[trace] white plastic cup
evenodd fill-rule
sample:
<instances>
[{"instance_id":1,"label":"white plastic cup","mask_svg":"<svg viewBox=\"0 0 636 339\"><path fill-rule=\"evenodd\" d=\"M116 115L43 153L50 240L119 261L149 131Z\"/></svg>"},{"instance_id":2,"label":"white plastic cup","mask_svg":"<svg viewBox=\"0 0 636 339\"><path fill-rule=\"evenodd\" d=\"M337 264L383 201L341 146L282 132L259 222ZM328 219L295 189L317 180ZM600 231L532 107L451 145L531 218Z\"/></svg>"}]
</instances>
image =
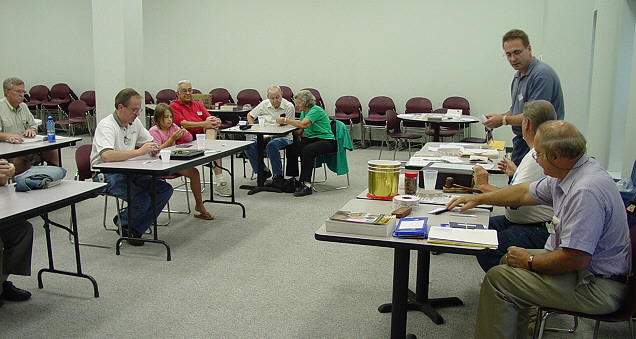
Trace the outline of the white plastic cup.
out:
<instances>
[{"instance_id":1,"label":"white plastic cup","mask_svg":"<svg viewBox=\"0 0 636 339\"><path fill-rule=\"evenodd\" d=\"M258 122L260 127L264 127L265 125L265 119L258 119Z\"/></svg>"},{"instance_id":2,"label":"white plastic cup","mask_svg":"<svg viewBox=\"0 0 636 339\"><path fill-rule=\"evenodd\" d=\"M162 162L162 163L167 164L169 163L170 159L171 152L172 151L168 150L163 149L165 150L160 150L160 155Z\"/></svg>"},{"instance_id":3,"label":"white plastic cup","mask_svg":"<svg viewBox=\"0 0 636 339\"><path fill-rule=\"evenodd\" d=\"M240 120L238 124L242 126L243 125L247 125L247 121L243 120Z\"/></svg>"},{"instance_id":4,"label":"white plastic cup","mask_svg":"<svg viewBox=\"0 0 636 339\"><path fill-rule=\"evenodd\" d=\"M438 171L436 170L425 170L424 173L424 185L425 190L435 190L435 186L437 181Z\"/></svg>"},{"instance_id":5,"label":"white plastic cup","mask_svg":"<svg viewBox=\"0 0 636 339\"><path fill-rule=\"evenodd\" d=\"M205 149L206 141L206 134L196 134L197 146L197 147L199 150L203 150Z\"/></svg>"}]
</instances>

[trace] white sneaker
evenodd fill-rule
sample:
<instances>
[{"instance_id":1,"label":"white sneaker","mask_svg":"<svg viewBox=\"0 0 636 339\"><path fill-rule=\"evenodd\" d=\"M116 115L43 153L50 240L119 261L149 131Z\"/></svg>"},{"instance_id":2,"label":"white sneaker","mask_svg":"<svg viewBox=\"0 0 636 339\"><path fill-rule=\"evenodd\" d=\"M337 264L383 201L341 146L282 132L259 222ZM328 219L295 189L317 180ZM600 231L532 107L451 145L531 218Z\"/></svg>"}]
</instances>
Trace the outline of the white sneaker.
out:
<instances>
[{"instance_id":1,"label":"white sneaker","mask_svg":"<svg viewBox=\"0 0 636 339\"><path fill-rule=\"evenodd\" d=\"M228 183L229 182L222 180L224 181L219 181L214 183L214 193L220 196L226 197L230 197L231 195L231 189Z\"/></svg>"}]
</instances>

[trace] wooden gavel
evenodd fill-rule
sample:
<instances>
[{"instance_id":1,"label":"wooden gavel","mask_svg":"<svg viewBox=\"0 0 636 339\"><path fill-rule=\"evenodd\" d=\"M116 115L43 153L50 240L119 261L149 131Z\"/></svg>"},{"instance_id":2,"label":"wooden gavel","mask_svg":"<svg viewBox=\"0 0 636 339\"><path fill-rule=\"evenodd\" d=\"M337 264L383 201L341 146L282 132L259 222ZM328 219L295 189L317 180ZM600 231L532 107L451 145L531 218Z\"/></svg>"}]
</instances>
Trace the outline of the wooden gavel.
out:
<instances>
[{"instance_id":1,"label":"wooden gavel","mask_svg":"<svg viewBox=\"0 0 636 339\"><path fill-rule=\"evenodd\" d=\"M451 188L456 187L454 188L459 188L475 193L483 193L480 190L472 188L459 185L454 183L454 178L452 177L447 177L445 181L444 187L447 188Z\"/></svg>"}]
</instances>

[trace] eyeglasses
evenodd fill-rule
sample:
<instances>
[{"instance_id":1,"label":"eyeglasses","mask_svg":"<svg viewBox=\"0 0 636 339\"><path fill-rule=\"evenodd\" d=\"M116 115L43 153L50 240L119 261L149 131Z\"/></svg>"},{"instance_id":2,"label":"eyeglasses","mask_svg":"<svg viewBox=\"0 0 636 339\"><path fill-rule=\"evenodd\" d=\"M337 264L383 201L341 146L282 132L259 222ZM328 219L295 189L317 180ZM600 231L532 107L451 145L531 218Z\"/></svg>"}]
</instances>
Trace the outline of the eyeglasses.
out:
<instances>
[{"instance_id":1,"label":"eyeglasses","mask_svg":"<svg viewBox=\"0 0 636 339\"><path fill-rule=\"evenodd\" d=\"M25 90L10 90L13 92L19 95L21 94L23 95L27 93Z\"/></svg>"},{"instance_id":2,"label":"eyeglasses","mask_svg":"<svg viewBox=\"0 0 636 339\"><path fill-rule=\"evenodd\" d=\"M511 52L507 52L503 55L507 58L509 58L514 55L516 57L517 57L527 48L525 48L521 50L515 50L510 53Z\"/></svg>"},{"instance_id":3,"label":"eyeglasses","mask_svg":"<svg viewBox=\"0 0 636 339\"><path fill-rule=\"evenodd\" d=\"M537 152L533 154L532 155L533 159L536 161L539 156L540 155L542 154L547 157L545 153L541 152Z\"/></svg>"},{"instance_id":4,"label":"eyeglasses","mask_svg":"<svg viewBox=\"0 0 636 339\"><path fill-rule=\"evenodd\" d=\"M189 89L180 89L179 92L184 94L187 93L192 93L193 91L193 89L191 88L187 88Z\"/></svg>"},{"instance_id":5,"label":"eyeglasses","mask_svg":"<svg viewBox=\"0 0 636 339\"><path fill-rule=\"evenodd\" d=\"M129 109L135 114L141 113L143 109L143 107L141 107L137 109L133 110L133 109L129 107L125 107Z\"/></svg>"}]
</instances>

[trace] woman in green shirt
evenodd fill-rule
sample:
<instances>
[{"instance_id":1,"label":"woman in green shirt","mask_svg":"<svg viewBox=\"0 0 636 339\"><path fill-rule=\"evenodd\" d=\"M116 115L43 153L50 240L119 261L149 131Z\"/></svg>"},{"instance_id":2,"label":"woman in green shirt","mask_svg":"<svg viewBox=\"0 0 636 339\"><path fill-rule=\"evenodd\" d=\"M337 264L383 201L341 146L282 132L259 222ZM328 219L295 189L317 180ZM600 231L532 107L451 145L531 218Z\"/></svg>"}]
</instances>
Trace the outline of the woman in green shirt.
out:
<instances>
[{"instance_id":1,"label":"woman in green shirt","mask_svg":"<svg viewBox=\"0 0 636 339\"><path fill-rule=\"evenodd\" d=\"M331 128L330 120L323 109L316 105L316 98L307 90L301 90L295 95L294 100L296 107L301 113L299 120L293 120L282 117L277 118L276 122L282 125L288 124L301 129L293 132L300 136L305 132L306 136L301 139L296 141L286 149L286 173L288 176L295 177L299 175L298 164L298 157L301 162L301 167L299 180L301 184L293 195L298 197L312 194L311 182L311 178L316 156L337 151L337 143Z\"/></svg>"}]
</instances>

